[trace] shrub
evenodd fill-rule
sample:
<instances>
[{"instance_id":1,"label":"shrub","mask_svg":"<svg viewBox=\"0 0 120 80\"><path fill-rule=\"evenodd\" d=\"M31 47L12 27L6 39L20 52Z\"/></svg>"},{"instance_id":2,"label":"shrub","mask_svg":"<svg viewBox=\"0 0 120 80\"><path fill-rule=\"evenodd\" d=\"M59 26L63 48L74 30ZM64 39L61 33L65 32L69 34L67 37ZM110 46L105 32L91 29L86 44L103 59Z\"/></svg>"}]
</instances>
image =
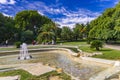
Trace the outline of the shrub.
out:
<instances>
[{"instance_id":1,"label":"shrub","mask_svg":"<svg viewBox=\"0 0 120 80\"><path fill-rule=\"evenodd\" d=\"M21 42L19 41L17 42L15 42L15 44L16 48L20 48Z\"/></svg>"},{"instance_id":2,"label":"shrub","mask_svg":"<svg viewBox=\"0 0 120 80\"><path fill-rule=\"evenodd\" d=\"M90 44L91 40L91 38L87 38L87 44Z\"/></svg>"},{"instance_id":3,"label":"shrub","mask_svg":"<svg viewBox=\"0 0 120 80\"><path fill-rule=\"evenodd\" d=\"M92 45L89 47L93 48L97 48L95 49L99 51L100 49L101 48L103 47L103 42L99 40L94 40L91 44Z\"/></svg>"}]
</instances>

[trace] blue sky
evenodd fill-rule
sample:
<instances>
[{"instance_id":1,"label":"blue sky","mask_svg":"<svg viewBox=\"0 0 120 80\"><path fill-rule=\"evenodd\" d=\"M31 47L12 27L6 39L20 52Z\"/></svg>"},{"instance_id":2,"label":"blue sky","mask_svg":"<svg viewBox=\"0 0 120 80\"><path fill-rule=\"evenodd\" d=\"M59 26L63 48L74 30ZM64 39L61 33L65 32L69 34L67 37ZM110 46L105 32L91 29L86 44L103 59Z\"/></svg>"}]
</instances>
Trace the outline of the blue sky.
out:
<instances>
[{"instance_id":1,"label":"blue sky","mask_svg":"<svg viewBox=\"0 0 120 80\"><path fill-rule=\"evenodd\" d=\"M118 0L0 0L0 12L4 14L5 15L9 16L13 16L14 17L17 12L24 10L36 10L41 14L46 16L50 18L54 21L62 26L68 26L73 27L75 23L86 23L98 17L106 8L110 8L115 6L118 2Z\"/></svg>"}]
</instances>

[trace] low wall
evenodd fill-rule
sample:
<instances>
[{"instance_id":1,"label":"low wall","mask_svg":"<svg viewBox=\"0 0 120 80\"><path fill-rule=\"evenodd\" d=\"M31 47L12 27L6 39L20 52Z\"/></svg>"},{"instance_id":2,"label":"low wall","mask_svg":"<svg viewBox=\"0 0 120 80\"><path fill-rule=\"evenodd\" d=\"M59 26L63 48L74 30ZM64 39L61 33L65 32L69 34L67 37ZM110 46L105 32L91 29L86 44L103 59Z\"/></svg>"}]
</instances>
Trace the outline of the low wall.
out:
<instances>
[{"instance_id":1,"label":"low wall","mask_svg":"<svg viewBox=\"0 0 120 80\"><path fill-rule=\"evenodd\" d=\"M45 51L58 50L62 50L66 51L70 54L74 56L77 56L78 53L76 53L69 49L63 48L41 48L37 49L28 49L29 54L30 53L33 52ZM11 51L2 51L0 52L0 56L11 55L19 54L20 52L20 50L15 50Z\"/></svg>"}]
</instances>

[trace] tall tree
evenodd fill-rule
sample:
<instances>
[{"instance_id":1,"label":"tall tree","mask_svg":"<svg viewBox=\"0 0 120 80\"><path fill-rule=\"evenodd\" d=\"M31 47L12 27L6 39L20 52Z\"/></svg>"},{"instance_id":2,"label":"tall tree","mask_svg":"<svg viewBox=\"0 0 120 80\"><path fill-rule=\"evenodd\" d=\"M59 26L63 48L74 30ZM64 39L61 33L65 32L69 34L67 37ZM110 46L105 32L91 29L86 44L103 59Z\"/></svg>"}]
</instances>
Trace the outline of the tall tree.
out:
<instances>
[{"instance_id":1,"label":"tall tree","mask_svg":"<svg viewBox=\"0 0 120 80\"><path fill-rule=\"evenodd\" d=\"M36 38L40 32L41 31L40 28L45 24L52 22L51 19L50 19L45 16L40 15L37 11L33 10L27 10L19 12L18 12L15 17L16 28L20 29L19 30L20 36L22 31L23 32L27 30L29 30L33 32L34 34L34 39L36 39Z\"/></svg>"},{"instance_id":2,"label":"tall tree","mask_svg":"<svg viewBox=\"0 0 120 80\"><path fill-rule=\"evenodd\" d=\"M5 40L13 40L14 36L14 34L16 31L14 19L11 17L4 16L1 12L0 15L0 36L1 34L0 39L0 43L5 42Z\"/></svg>"},{"instance_id":3,"label":"tall tree","mask_svg":"<svg viewBox=\"0 0 120 80\"><path fill-rule=\"evenodd\" d=\"M45 44L47 42L53 41L52 44L55 44L56 42L56 32L57 34L56 30L57 28L54 23L48 23L50 24L45 24L41 27L41 31L43 31L39 34L38 39L39 42L43 42L44 40Z\"/></svg>"},{"instance_id":4,"label":"tall tree","mask_svg":"<svg viewBox=\"0 0 120 80\"><path fill-rule=\"evenodd\" d=\"M86 34L84 34L85 32L85 28L84 24L79 24L77 23L73 29L73 32L75 40L82 39L84 38L82 37Z\"/></svg>"},{"instance_id":5,"label":"tall tree","mask_svg":"<svg viewBox=\"0 0 120 80\"><path fill-rule=\"evenodd\" d=\"M65 26L62 28L61 37L63 40L72 41L73 39L73 34L72 30L68 27Z\"/></svg>"},{"instance_id":6,"label":"tall tree","mask_svg":"<svg viewBox=\"0 0 120 80\"><path fill-rule=\"evenodd\" d=\"M89 32L89 37L93 38L107 40L105 41L111 40L115 40L120 39L120 23L119 25L120 19L120 3L119 3L115 6L117 7L111 8L109 8L104 11L102 15L101 15L97 18L91 22L90 23L91 30Z\"/></svg>"}]
</instances>

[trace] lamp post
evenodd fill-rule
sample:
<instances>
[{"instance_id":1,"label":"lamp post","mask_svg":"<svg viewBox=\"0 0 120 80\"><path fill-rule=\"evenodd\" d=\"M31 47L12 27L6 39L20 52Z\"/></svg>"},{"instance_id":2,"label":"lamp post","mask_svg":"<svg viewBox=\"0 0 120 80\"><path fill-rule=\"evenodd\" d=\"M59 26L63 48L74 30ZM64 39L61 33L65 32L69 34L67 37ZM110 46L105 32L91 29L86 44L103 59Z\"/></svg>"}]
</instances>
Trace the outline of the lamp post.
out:
<instances>
[{"instance_id":1,"label":"lamp post","mask_svg":"<svg viewBox=\"0 0 120 80\"><path fill-rule=\"evenodd\" d=\"M36 36L36 32L37 28L35 24L34 26L34 37L35 35L34 39Z\"/></svg>"},{"instance_id":2,"label":"lamp post","mask_svg":"<svg viewBox=\"0 0 120 80\"><path fill-rule=\"evenodd\" d=\"M36 25L34 25L34 29L35 33L37 28Z\"/></svg>"}]
</instances>

